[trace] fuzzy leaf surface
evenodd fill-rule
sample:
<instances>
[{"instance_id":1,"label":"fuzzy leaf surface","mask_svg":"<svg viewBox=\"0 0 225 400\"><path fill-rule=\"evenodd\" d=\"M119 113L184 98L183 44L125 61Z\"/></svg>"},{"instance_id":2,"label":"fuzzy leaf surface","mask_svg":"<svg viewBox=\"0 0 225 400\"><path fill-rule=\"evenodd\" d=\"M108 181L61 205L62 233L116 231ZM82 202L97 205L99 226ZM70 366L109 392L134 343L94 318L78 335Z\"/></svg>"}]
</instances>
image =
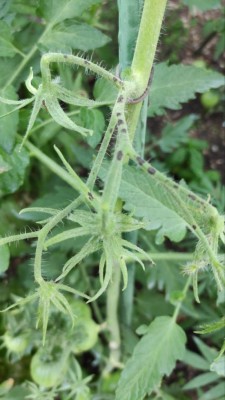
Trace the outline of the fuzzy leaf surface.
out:
<instances>
[{"instance_id":1,"label":"fuzzy leaf surface","mask_svg":"<svg viewBox=\"0 0 225 400\"><path fill-rule=\"evenodd\" d=\"M175 322L171 317L157 317L149 327L147 334L143 336L135 348L132 356L128 361L122 373L116 393L116 400L143 400L146 395L151 393L159 384L164 375L170 375L175 366L177 359L182 359L184 354L186 337L184 332Z\"/></svg>"},{"instance_id":2,"label":"fuzzy leaf surface","mask_svg":"<svg viewBox=\"0 0 225 400\"><path fill-rule=\"evenodd\" d=\"M60 26L53 30L43 38L42 47L51 51L58 51L63 52L71 51L71 49L76 49L80 50L85 51L91 50L103 46L110 41L110 38L97 29L86 24L74 24L70 26Z\"/></svg>"},{"instance_id":3,"label":"fuzzy leaf surface","mask_svg":"<svg viewBox=\"0 0 225 400\"><path fill-rule=\"evenodd\" d=\"M182 104L196 97L196 93L203 93L213 88L218 88L224 85L225 81L223 75L215 71L199 68L193 66L178 64L180 65L168 65L165 63L160 63L155 67L152 85L151 84L149 99L150 97L150 105L148 113L150 115L158 114L159 115L163 114L165 108L176 110L181 109Z\"/></svg>"},{"instance_id":4,"label":"fuzzy leaf surface","mask_svg":"<svg viewBox=\"0 0 225 400\"><path fill-rule=\"evenodd\" d=\"M151 177L141 171L131 167L126 167L124 170L120 192L120 196L125 202L125 209L134 213L134 216L141 217L150 222L148 229L154 230L158 228L157 238L157 242L161 243L166 236L173 241L178 242L182 240L186 233L186 222L173 210L167 205L166 193L162 191L160 187L154 182L152 182Z\"/></svg>"},{"instance_id":5,"label":"fuzzy leaf surface","mask_svg":"<svg viewBox=\"0 0 225 400\"><path fill-rule=\"evenodd\" d=\"M18 110L11 114L6 116L1 119L0 120L0 149L2 149L8 153L10 153L14 147L17 130L18 122ZM0 95L3 97L8 98L13 100L17 100L17 97L15 91L13 88L14 87L10 87L6 89L1 91ZM12 106L7 104L1 103L0 101L0 115L2 115L12 110Z\"/></svg>"},{"instance_id":6,"label":"fuzzy leaf surface","mask_svg":"<svg viewBox=\"0 0 225 400\"><path fill-rule=\"evenodd\" d=\"M81 16L83 12L89 8L93 5L98 4L100 0L59 0L61 1L55 0L41 0L40 5L41 5L41 9L46 20L54 24L58 23L64 20L72 18Z\"/></svg>"},{"instance_id":7,"label":"fuzzy leaf surface","mask_svg":"<svg viewBox=\"0 0 225 400\"><path fill-rule=\"evenodd\" d=\"M13 57L17 51L16 50L12 44L11 42L12 40L12 36L10 28L6 22L2 21L0 21L0 56L3 57Z\"/></svg>"},{"instance_id":8,"label":"fuzzy leaf surface","mask_svg":"<svg viewBox=\"0 0 225 400\"><path fill-rule=\"evenodd\" d=\"M22 149L19 153L19 146L16 146L12 154L10 155L0 150L0 155L4 161L6 163L9 165L9 169L1 174L0 185L0 196L10 193L14 193L22 184L23 182L26 169L29 163L29 155L25 149Z\"/></svg>"}]
</instances>

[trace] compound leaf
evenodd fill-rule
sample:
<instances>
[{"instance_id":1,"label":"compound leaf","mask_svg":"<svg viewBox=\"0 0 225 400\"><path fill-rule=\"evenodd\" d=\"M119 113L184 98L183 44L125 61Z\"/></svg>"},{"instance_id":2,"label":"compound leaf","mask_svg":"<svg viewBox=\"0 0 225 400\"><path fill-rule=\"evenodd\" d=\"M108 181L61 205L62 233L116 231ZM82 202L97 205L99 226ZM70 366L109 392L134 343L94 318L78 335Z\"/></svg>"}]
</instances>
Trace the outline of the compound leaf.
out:
<instances>
[{"instance_id":1,"label":"compound leaf","mask_svg":"<svg viewBox=\"0 0 225 400\"><path fill-rule=\"evenodd\" d=\"M148 114L152 115L156 114L160 115L164 113L165 108L176 110L181 108L181 104L195 98L195 93L202 93L212 88L217 88L224 85L224 76L218 72L186 65L178 64L180 65L168 65L165 63L156 64L152 85L150 91L150 105Z\"/></svg>"},{"instance_id":2,"label":"compound leaf","mask_svg":"<svg viewBox=\"0 0 225 400\"><path fill-rule=\"evenodd\" d=\"M143 336L135 348L132 357L129 359L121 376L116 393L116 400L143 400L146 395L151 393L160 383L164 375L170 375L175 366L177 359L182 359L184 354L186 337L184 331L175 322L172 318L163 316L155 319L149 327L147 334Z\"/></svg>"}]
</instances>

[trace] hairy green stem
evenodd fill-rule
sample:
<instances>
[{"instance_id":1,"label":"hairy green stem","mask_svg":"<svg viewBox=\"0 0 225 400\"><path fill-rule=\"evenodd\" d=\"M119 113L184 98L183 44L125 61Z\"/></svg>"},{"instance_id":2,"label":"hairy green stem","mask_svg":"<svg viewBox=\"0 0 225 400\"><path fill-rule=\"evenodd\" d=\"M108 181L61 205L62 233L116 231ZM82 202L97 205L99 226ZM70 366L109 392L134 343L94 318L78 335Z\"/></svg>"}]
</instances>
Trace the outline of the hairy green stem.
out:
<instances>
[{"instance_id":1,"label":"hairy green stem","mask_svg":"<svg viewBox=\"0 0 225 400\"><path fill-rule=\"evenodd\" d=\"M45 246L45 241L47 236L52 229L60 222L70 213L81 204L81 199L77 198L61 211L56 215L43 227L39 233L36 249L35 255L34 266L34 273L35 281L40 284L43 282L42 271L42 258L43 250Z\"/></svg>"},{"instance_id":2,"label":"hairy green stem","mask_svg":"<svg viewBox=\"0 0 225 400\"><path fill-rule=\"evenodd\" d=\"M116 107L114 107L112 111L112 112L108 126L103 139L99 150L92 168L89 175L87 182L88 188L92 189L97 178L108 147L114 131L117 120L116 115ZM118 97L117 100L118 102Z\"/></svg>"},{"instance_id":3,"label":"hairy green stem","mask_svg":"<svg viewBox=\"0 0 225 400\"><path fill-rule=\"evenodd\" d=\"M156 0L145 0L138 36L131 68L131 75L136 87L138 88L138 93L134 93L137 97L143 93L147 87L152 68L154 58L160 31L167 1L165 0L160 1ZM115 295L111 288L112 284L111 283L107 291L107 318L109 322L109 326L110 332L116 331L118 336L117 340L120 344L120 336L117 309L115 310L114 304L118 305L119 291L118 289L120 284L120 278L118 275L117 280L117 287L114 280L114 291L118 297L116 302L115 299ZM142 106L142 102L138 103L140 104L130 105L126 108L126 119L130 141L133 142L141 111ZM120 352L117 353L117 349L110 348L110 359L115 356L119 356ZM116 154L111 164L115 163ZM107 180L108 187L110 184L110 180ZM121 5L120 0L118 5ZM131 2L129 7L132 7ZM113 174L112 176L112 182L113 180ZM133 294L131 289L131 295ZM127 6L129 8L128 3Z\"/></svg>"},{"instance_id":4,"label":"hairy green stem","mask_svg":"<svg viewBox=\"0 0 225 400\"><path fill-rule=\"evenodd\" d=\"M187 280L183 290L182 293L181 299L177 304L174 311L173 316L173 320L176 321L178 316L184 300L185 300L188 290L191 284L191 279L192 281L191 275Z\"/></svg>"},{"instance_id":5,"label":"hairy green stem","mask_svg":"<svg viewBox=\"0 0 225 400\"><path fill-rule=\"evenodd\" d=\"M167 2L167 0L145 0L138 36L131 68L131 74L136 82L138 83L139 95L141 95L147 87L149 78L152 68L157 46L162 24L163 19Z\"/></svg>"},{"instance_id":6,"label":"hairy green stem","mask_svg":"<svg viewBox=\"0 0 225 400\"><path fill-rule=\"evenodd\" d=\"M105 370L105 373L109 373L112 368L118 367L120 362L121 348L120 350L121 345L120 330L118 322L118 309L120 290L120 285L121 273L119 265L116 259L114 265L111 282L107 290L107 302L106 306L107 318L107 327L110 333L109 345L110 351L109 362Z\"/></svg>"},{"instance_id":7,"label":"hairy green stem","mask_svg":"<svg viewBox=\"0 0 225 400\"><path fill-rule=\"evenodd\" d=\"M103 68L96 64L88 60L86 60L81 57L72 55L56 53L47 53L42 56L41 61L41 69L43 80L43 85L48 84L51 79L51 75L49 67L50 63L65 63L78 66L89 69L94 73L110 81L116 85L119 89L124 88L124 82L119 78L115 77L115 75L109 72Z\"/></svg>"},{"instance_id":8,"label":"hairy green stem","mask_svg":"<svg viewBox=\"0 0 225 400\"><path fill-rule=\"evenodd\" d=\"M40 150L30 142L26 141L24 145L30 151L30 155L35 157L49 169L62 179L64 181L77 191L78 190L77 185L73 178L69 173L50 158L47 156Z\"/></svg>"},{"instance_id":9,"label":"hairy green stem","mask_svg":"<svg viewBox=\"0 0 225 400\"><path fill-rule=\"evenodd\" d=\"M119 65L122 72L131 66L134 52L134 43L136 43L144 0L118 0L119 14ZM120 311L122 323L128 326L130 326L132 318L135 277L135 262L131 262L127 265L128 273L128 282L126 290L122 292L121 297ZM136 130L136 134L134 142L134 147L140 155L144 153L145 139L147 117L148 95L142 105L137 127ZM125 238L135 244L137 243L138 231L125 234Z\"/></svg>"}]
</instances>

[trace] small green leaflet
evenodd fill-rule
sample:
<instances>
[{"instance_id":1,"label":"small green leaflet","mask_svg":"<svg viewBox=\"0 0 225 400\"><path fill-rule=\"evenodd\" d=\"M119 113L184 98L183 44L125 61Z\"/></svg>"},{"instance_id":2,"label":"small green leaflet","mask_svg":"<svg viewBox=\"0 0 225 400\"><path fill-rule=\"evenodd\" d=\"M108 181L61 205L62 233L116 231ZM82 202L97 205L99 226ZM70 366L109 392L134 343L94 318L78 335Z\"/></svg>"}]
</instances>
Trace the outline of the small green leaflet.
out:
<instances>
[{"instance_id":1,"label":"small green leaflet","mask_svg":"<svg viewBox=\"0 0 225 400\"><path fill-rule=\"evenodd\" d=\"M3 21L0 21L0 56L3 57L12 57L17 53L17 49L15 48L11 42L12 42L12 35L11 30L7 23Z\"/></svg>"},{"instance_id":2,"label":"small green leaflet","mask_svg":"<svg viewBox=\"0 0 225 400\"><path fill-rule=\"evenodd\" d=\"M190 381L182 388L185 390L189 390L198 389L207 385L211 384L216 381L218 381L218 376L215 374L211 372L205 372L207 373L200 374L195 377Z\"/></svg>"},{"instance_id":3,"label":"small green leaflet","mask_svg":"<svg viewBox=\"0 0 225 400\"><path fill-rule=\"evenodd\" d=\"M59 0L41 0L40 5L41 5L40 9L42 10L43 14L47 21L51 22L53 25L67 19L70 19L76 17L80 17L84 11L88 9L93 5L100 3L100 0Z\"/></svg>"},{"instance_id":4,"label":"small green leaflet","mask_svg":"<svg viewBox=\"0 0 225 400\"><path fill-rule=\"evenodd\" d=\"M208 391L198 398L198 400L220 400L224 399L225 389L224 381L217 384L219 385L214 386L208 390Z\"/></svg>"},{"instance_id":5,"label":"small green leaflet","mask_svg":"<svg viewBox=\"0 0 225 400\"><path fill-rule=\"evenodd\" d=\"M161 139L159 140L158 144L163 152L166 153L171 153L174 149L178 148L181 143L186 143L188 140L188 132L191 128L198 117L194 114L190 114L190 115L184 117L180 119L176 122L172 124L170 123L165 126L162 131Z\"/></svg>"},{"instance_id":6,"label":"small green leaflet","mask_svg":"<svg viewBox=\"0 0 225 400\"><path fill-rule=\"evenodd\" d=\"M0 149L2 149L6 152L10 154L13 149L15 142L17 130L18 122L19 118L18 117L18 110L11 114L4 117L0 119ZM0 96L14 100L17 100L15 89L12 86L0 91ZM0 116L5 114L13 109L13 106L0 102Z\"/></svg>"},{"instance_id":7,"label":"small green leaflet","mask_svg":"<svg viewBox=\"0 0 225 400\"><path fill-rule=\"evenodd\" d=\"M156 238L157 243L163 242L165 236L166 236L173 241L178 242L182 240L186 233L186 223L177 213L166 206L166 193L161 190L159 186L150 180L150 178L147 174L143 174L143 172L132 167L125 167L124 169L120 191L120 196L125 202L125 209L133 213L137 217L142 217L144 220L149 221L148 229L152 230L159 229Z\"/></svg>"},{"instance_id":8,"label":"small green leaflet","mask_svg":"<svg viewBox=\"0 0 225 400\"><path fill-rule=\"evenodd\" d=\"M110 38L97 29L89 25L82 23L83 24L73 23L73 25L69 26L62 24L58 26L43 37L43 41L41 43L41 48L43 48L52 51L69 52L75 49L86 51L94 49L103 46L110 41Z\"/></svg>"},{"instance_id":9,"label":"small green leaflet","mask_svg":"<svg viewBox=\"0 0 225 400\"><path fill-rule=\"evenodd\" d=\"M10 255L9 251L8 246L5 245L0 247L0 275L5 272L8 268L9 264Z\"/></svg>"},{"instance_id":10,"label":"small green leaflet","mask_svg":"<svg viewBox=\"0 0 225 400\"><path fill-rule=\"evenodd\" d=\"M151 393L160 383L164 375L170 375L175 366L177 360L184 357L186 337L183 329L179 327L171 317L162 316L155 319L149 326L147 334L142 337L135 348L132 356L126 364L119 381L115 400L143 400L146 395Z\"/></svg>"},{"instance_id":11,"label":"small green leaflet","mask_svg":"<svg viewBox=\"0 0 225 400\"><path fill-rule=\"evenodd\" d=\"M100 110L96 109L92 109L82 108L80 112L80 113L79 117L81 121L81 125L88 129L92 129L94 133L93 135L87 138L87 141L89 145L93 148L94 148L98 145L101 140L104 131L105 125L105 121L103 113Z\"/></svg>"},{"instance_id":12,"label":"small green leaflet","mask_svg":"<svg viewBox=\"0 0 225 400\"><path fill-rule=\"evenodd\" d=\"M181 104L195 98L195 93L202 93L212 88L218 88L224 85L225 81L223 75L218 72L186 65L179 64L170 66L165 63L160 63L155 67L152 85L151 85L149 98L150 100L150 105L148 113L149 116L156 114L161 115L163 114L165 108L176 110L181 108Z\"/></svg>"},{"instance_id":13,"label":"small green leaflet","mask_svg":"<svg viewBox=\"0 0 225 400\"><path fill-rule=\"evenodd\" d=\"M225 356L223 356L213 362L210 367L210 370L217 373L220 377L221 376L225 377Z\"/></svg>"},{"instance_id":14,"label":"small green leaflet","mask_svg":"<svg viewBox=\"0 0 225 400\"><path fill-rule=\"evenodd\" d=\"M21 186L23 182L26 169L29 163L29 155L27 151L23 148L19 153L19 145L17 145L14 150L12 154L9 155L0 149L0 156L4 162L4 163L8 165L8 170L4 172L0 175L1 176L0 181L0 197L4 195L9 193L13 193Z\"/></svg>"}]
</instances>

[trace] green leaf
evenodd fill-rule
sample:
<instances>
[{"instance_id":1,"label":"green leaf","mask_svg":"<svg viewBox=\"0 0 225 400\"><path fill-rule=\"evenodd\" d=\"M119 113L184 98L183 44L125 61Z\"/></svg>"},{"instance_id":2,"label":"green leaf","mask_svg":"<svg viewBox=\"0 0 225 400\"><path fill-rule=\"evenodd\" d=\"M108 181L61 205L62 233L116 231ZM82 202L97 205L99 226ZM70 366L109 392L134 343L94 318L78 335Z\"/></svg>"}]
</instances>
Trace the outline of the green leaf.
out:
<instances>
[{"instance_id":1,"label":"green leaf","mask_svg":"<svg viewBox=\"0 0 225 400\"><path fill-rule=\"evenodd\" d=\"M218 72L192 66L184 65L181 64L168 66L166 63L161 63L155 66L153 81L150 90L150 105L148 115L160 114L159 115L163 114L165 108L176 110L181 108L181 104L195 98L195 93L202 93L212 88L217 88L224 85L224 76Z\"/></svg>"},{"instance_id":2,"label":"green leaf","mask_svg":"<svg viewBox=\"0 0 225 400\"><path fill-rule=\"evenodd\" d=\"M220 400L224 399L225 390L225 386L223 381L216 386L212 388L207 392L200 397L199 400Z\"/></svg>"},{"instance_id":3,"label":"green leaf","mask_svg":"<svg viewBox=\"0 0 225 400\"><path fill-rule=\"evenodd\" d=\"M184 357L185 363L191 366L196 369L199 369L204 371L208 371L209 369L209 364L204 358L197 354L193 352L187 350Z\"/></svg>"},{"instance_id":4,"label":"green leaf","mask_svg":"<svg viewBox=\"0 0 225 400\"><path fill-rule=\"evenodd\" d=\"M225 377L225 356L223 356L213 362L210 367L210 370L214 372L220 376L221 376Z\"/></svg>"},{"instance_id":5,"label":"green leaf","mask_svg":"<svg viewBox=\"0 0 225 400\"><path fill-rule=\"evenodd\" d=\"M217 354L216 350L214 348L210 347L207 345L201 340L197 337L194 337L194 340L195 342L202 354L209 363L213 361Z\"/></svg>"},{"instance_id":6,"label":"green leaf","mask_svg":"<svg viewBox=\"0 0 225 400\"><path fill-rule=\"evenodd\" d=\"M117 88L113 83L101 78L97 80L94 87L94 96L96 100L101 101L115 102L118 94L118 90Z\"/></svg>"},{"instance_id":7,"label":"green leaf","mask_svg":"<svg viewBox=\"0 0 225 400\"><path fill-rule=\"evenodd\" d=\"M16 48L15 48L11 42L12 42L12 34L10 28L6 22L2 21L0 21L0 57L13 57L17 52Z\"/></svg>"},{"instance_id":8,"label":"green leaf","mask_svg":"<svg viewBox=\"0 0 225 400\"><path fill-rule=\"evenodd\" d=\"M103 113L99 110L95 109L90 109L83 108L80 112L81 125L85 127L85 128L92 129L94 133L93 134L92 136L87 138L87 141L89 145L93 148L95 148L99 143L102 137L104 131L105 125L105 121Z\"/></svg>"},{"instance_id":9,"label":"green leaf","mask_svg":"<svg viewBox=\"0 0 225 400\"><path fill-rule=\"evenodd\" d=\"M9 252L8 246L5 245L0 247L0 274L4 273L8 268L9 266L10 253Z\"/></svg>"},{"instance_id":10,"label":"green leaf","mask_svg":"<svg viewBox=\"0 0 225 400\"><path fill-rule=\"evenodd\" d=\"M188 132L197 118L197 116L193 114L191 114L178 120L178 122L167 124L164 128L162 132L162 137L159 141L158 144L163 152L168 153L172 152L175 149L182 143L186 143L188 140Z\"/></svg>"},{"instance_id":11,"label":"green leaf","mask_svg":"<svg viewBox=\"0 0 225 400\"><path fill-rule=\"evenodd\" d=\"M89 8L93 5L97 4L101 1L99 0L59 0L61 1L55 0L40 0L40 8L46 20L54 24L58 23L64 20L76 17L80 17L83 13L83 12Z\"/></svg>"},{"instance_id":12,"label":"green leaf","mask_svg":"<svg viewBox=\"0 0 225 400\"><path fill-rule=\"evenodd\" d=\"M200 375L194 378L186 384L183 388L185 390L190 390L205 386L210 384L213 382L218 380L218 376L216 374L209 372L201 374Z\"/></svg>"},{"instance_id":13,"label":"green leaf","mask_svg":"<svg viewBox=\"0 0 225 400\"><path fill-rule=\"evenodd\" d=\"M164 375L170 375L175 366L177 359L182 359L184 354L186 337L184 332L175 322L171 317L157 317L149 327L148 332L139 342L135 348L132 356L128 361L122 373L116 393L116 400L143 400L146 394L150 394L160 383Z\"/></svg>"},{"instance_id":14,"label":"green leaf","mask_svg":"<svg viewBox=\"0 0 225 400\"><path fill-rule=\"evenodd\" d=\"M186 223L167 203L166 194L158 186L154 181L153 183L150 176L132 167L125 167L122 178L122 182L120 190L120 196L125 202L124 208L129 211L133 212L135 216L144 218L145 220L149 222L148 227L149 230L153 230L158 229L157 238L156 236L157 243L161 243L166 236L173 241L178 242L182 240L186 233Z\"/></svg>"},{"instance_id":15,"label":"green leaf","mask_svg":"<svg viewBox=\"0 0 225 400\"><path fill-rule=\"evenodd\" d=\"M196 8L201 11L205 11L213 9L221 8L221 0L183 0L183 3L189 7L190 8Z\"/></svg>"},{"instance_id":16,"label":"green leaf","mask_svg":"<svg viewBox=\"0 0 225 400\"><path fill-rule=\"evenodd\" d=\"M38 1L36 0L29 0L29 2L26 1L28 0L13 0L12 7L11 5L10 11L17 14L24 14L35 15L38 3Z\"/></svg>"},{"instance_id":17,"label":"green leaf","mask_svg":"<svg viewBox=\"0 0 225 400\"><path fill-rule=\"evenodd\" d=\"M16 137L18 122L18 110L15 111L15 112L0 119L0 149L2 149L9 154L12 150L14 146ZM9 98L13 100L17 100L16 93L13 87L9 87L6 89L1 91L1 97ZM0 102L0 115L2 115L12 110L12 106Z\"/></svg>"},{"instance_id":18,"label":"green leaf","mask_svg":"<svg viewBox=\"0 0 225 400\"><path fill-rule=\"evenodd\" d=\"M18 55L12 58L1 58L1 65L0 70L1 68L0 81L0 88L4 87L6 83L11 77L17 67L19 62L20 62L21 57ZM3 96L3 94L1 91L0 95ZM1 126L1 122L0 124Z\"/></svg>"},{"instance_id":19,"label":"green leaf","mask_svg":"<svg viewBox=\"0 0 225 400\"><path fill-rule=\"evenodd\" d=\"M11 0L1 0L0 5L0 18L2 19L8 12L11 4Z\"/></svg>"},{"instance_id":20,"label":"green leaf","mask_svg":"<svg viewBox=\"0 0 225 400\"><path fill-rule=\"evenodd\" d=\"M6 162L4 160L2 156L0 156L0 174L1 174L10 170L11 169L10 165Z\"/></svg>"},{"instance_id":21,"label":"green leaf","mask_svg":"<svg viewBox=\"0 0 225 400\"><path fill-rule=\"evenodd\" d=\"M10 166L9 170L1 174L0 185L0 197L4 195L9 193L13 193L22 185L24 178L25 172L29 162L29 156L26 150L22 149L19 153L19 145L17 145L12 153L13 154L9 155L0 149L0 155L4 161L6 163Z\"/></svg>"},{"instance_id":22,"label":"green leaf","mask_svg":"<svg viewBox=\"0 0 225 400\"><path fill-rule=\"evenodd\" d=\"M24 400L29 393L28 392L24 387L20 386L16 386L12 388L8 393L4 395L4 400Z\"/></svg>"},{"instance_id":23,"label":"green leaf","mask_svg":"<svg viewBox=\"0 0 225 400\"><path fill-rule=\"evenodd\" d=\"M54 29L48 34L44 36L43 40L41 43L41 47L47 49L51 51L69 52L75 49L86 51L94 49L103 46L110 41L110 38L97 29L86 24L82 23L83 24L74 24L69 26L61 25Z\"/></svg>"}]
</instances>

